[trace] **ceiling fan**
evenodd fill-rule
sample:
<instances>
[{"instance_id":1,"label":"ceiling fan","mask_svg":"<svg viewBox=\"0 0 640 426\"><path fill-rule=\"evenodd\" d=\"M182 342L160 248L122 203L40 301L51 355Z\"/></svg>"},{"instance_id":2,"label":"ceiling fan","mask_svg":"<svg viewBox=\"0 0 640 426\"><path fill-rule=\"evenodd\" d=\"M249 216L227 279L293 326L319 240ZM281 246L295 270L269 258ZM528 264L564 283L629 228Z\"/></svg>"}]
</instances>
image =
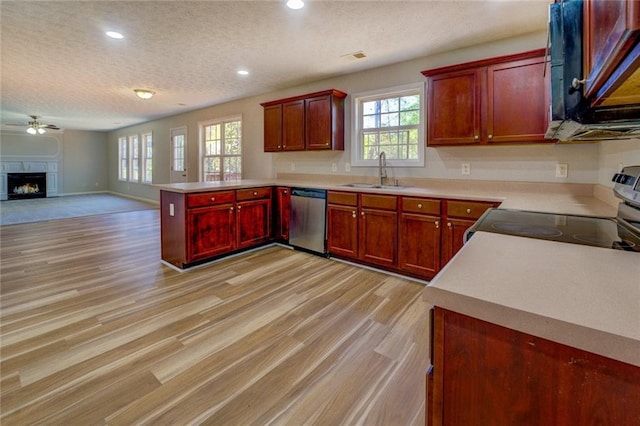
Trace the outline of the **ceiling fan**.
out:
<instances>
[{"instance_id":1,"label":"ceiling fan","mask_svg":"<svg viewBox=\"0 0 640 426\"><path fill-rule=\"evenodd\" d=\"M34 115L30 115L31 120L25 124L21 123L6 123L6 125L11 126L18 126L27 127L26 132L33 135L39 134L43 134L47 129L54 130L61 130L58 126L51 124L46 124L38 121L38 116Z\"/></svg>"}]
</instances>

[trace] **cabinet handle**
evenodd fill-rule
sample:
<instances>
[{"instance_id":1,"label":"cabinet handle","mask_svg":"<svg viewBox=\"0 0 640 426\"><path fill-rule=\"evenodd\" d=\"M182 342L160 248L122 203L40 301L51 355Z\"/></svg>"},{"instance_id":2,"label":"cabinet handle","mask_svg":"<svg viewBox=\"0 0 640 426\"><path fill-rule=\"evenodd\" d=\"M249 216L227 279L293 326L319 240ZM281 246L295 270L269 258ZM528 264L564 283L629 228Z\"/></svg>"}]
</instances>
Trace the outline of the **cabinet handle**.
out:
<instances>
[{"instance_id":1,"label":"cabinet handle","mask_svg":"<svg viewBox=\"0 0 640 426\"><path fill-rule=\"evenodd\" d=\"M240 204L238 207L237 205L237 209L240 210L241 208Z\"/></svg>"},{"instance_id":2,"label":"cabinet handle","mask_svg":"<svg viewBox=\"0 0 640 426\"><path fill-rule=\"evenodd\" d=\"M479 135L475 135L474 138L475 140L479 140Z\"/></svg>"},{"instance_id":3,"label":"cabinet handle","mask_svg":"<svg viewBox=\"0 0 640 426\"><path fill-rule=\"evenodd\" d=\"M210 199L213 203L215 201L215 197L211 197Z\"/></svg>"},{"instance_id":4,"label":"cabinet handle","mask_svg":"<svg viewBox=\"0 0 640 426\"><path fill-rule=\"evenodd\" d=\"M352 217L355 218L356 218L356 213L354 210L352 213Z\"/></svg>"},{"instance_id":5,"label":"cabinet handle","mask_svg":"<svg viewBox=\"0 0 640 426\"><path fill-rule=\"evenodd\" d=\"M422 209L422 204L420 203L416 206L420 209Z\"/></svg>"},{"instance_id":6,"label":"cabinet handle","mask_svg":"<svg viewBox=\"0 0 640 426\"><path fill-rule=\"evenodd\" d=\"M447 227L451 229L452 227L452 226L451 222L448 222L447 225Z\"/></svg>"},{"instance_id":7,"label":"cabinet handle","mask_svg":"<svg viewBox=\"0 0 640 426\"><path fill-rule=\"evenodd\" d=\"M253 194L255 196L259 195L258 194L258 193L254 191Z\"/></svg>"},{"instance_id":8,"label":"cabinet handle","mask_svg":"<svg viewBox=\"0 0 640 426\"><path fill-rule=\"evenodd\" d=\"M492 137L492 134L489 134L488 137L488 139L492 139L493 135Z\"/></svg>"},{"instance_id":9,"label":"cabinet handle","mask_svg":"<svg viewBox=\"0 0 640 426\"><path fill-rule=\"evenodd\" d=\"M287 192L289 191L285 190L283 191L284 195L287 195L289 193Z\"/></svg>"},{"instance_id":10,"label":"cabinet handle","mask_svg":"<svg viewBox=\"0 0 640 426\"><path fill-rule=\"evenodd\" d=\"M471 209L469 208L465 210L467 211L466 212L469 214L471 213Z\"/></svg>"},{"instance_id":11,"label":"cabinet handle","mask_svg":"<svg viewBox=\"0 0 640 426\"><path fill-rule=\"evenodd\" d=\"M435 221L435 228L438 229L439 227L439 221Z\"/></svg>"},{"instance_id":12,"label":"cabinet handle","mask_svg":"<svg viewBox=\"0 0 640 426\"><path fill-rule=\"evenodd\" d=\"M329 146L329 145L328 141L326 144L325 142L325 146Z\"/></svg>"},{"instance_id":13,"label":"cabinet handle","mask_svg":"<svg viewBox=\"0 0 640 426\"><path fill-rule=\"evenodd\" d=\"M365 211L361 212L361 216L365 216L365 212L363 212Z\"/></svg>"},{"instance_id":14,"label":"cabinet handle","mask_svg":"<svg viewBox=\"0 0 640 426\"><path fill-rule=\"evenodd\" d=\"M233 205L231 208L230 206L230 208L231 213L234 209Z\"/></svg>"}]
</instances>

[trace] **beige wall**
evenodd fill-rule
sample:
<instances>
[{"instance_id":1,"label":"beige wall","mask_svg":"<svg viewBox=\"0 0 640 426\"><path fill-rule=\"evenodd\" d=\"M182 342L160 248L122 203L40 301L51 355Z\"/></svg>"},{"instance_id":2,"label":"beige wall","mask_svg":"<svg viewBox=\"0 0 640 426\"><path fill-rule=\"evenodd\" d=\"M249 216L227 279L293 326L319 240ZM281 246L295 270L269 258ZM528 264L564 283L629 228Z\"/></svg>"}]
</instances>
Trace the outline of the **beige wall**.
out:
<instances>
[{"instance_id":1,"label":"beige wall","mask_svg":"<svg viewBox=\"0 0 640 426\"><path fill-rule=\"evenodd\" d=\"M107 134L103 132L68 130L64 132L62 171L62 177L64 194L73 194L104 191L108 190Z\"/></svg>"},{"instance_id":2,"label":"beige wall","mask_svg":"<svg viewBox=\"0 0 640 426\"><path fill-rule=\"evenodd\" d=\"M111 132L108 136L109 164L109 188L114 191L150 199L158 200L158 191L150 185L121 182L117 181L117 137L153 131L155 151L154 164L154 183L169 183L169 136L171 127L187 126L188 132L188 172L190 181L198 181L198 122L240 114L243 120L243 172L245 178L269 178L281 173L290 173L295 166L295 173L332 174L331 167L335 162L339 174L348 179L352 176L374 176L377 169L369 167L351 167L351 172L345 172L351 157L351 95L346 98L345 125L345 150L338 152L299 152L270 154L263 152L263 116L261 102L333 88L352 94L426 81L419 71L427 69L496 56L511 54L545 47L547 34L543 32L439 54L393 65L310 83L258 96L233 101ZM607 143L603 149L600 144L535 145L517 146L429 148L426 151L426 167L390 169L391 178L416 177L461 179L460 169L463 162L471 163L471 175L465 178L476 180L503 180L545 182L596 183L605 181L614 157L637 158L638 148L635 143L620 144L617 148ZM567 179L555 178L556 163L568 163L569 175Z\"/></svg>"}]
</instances>

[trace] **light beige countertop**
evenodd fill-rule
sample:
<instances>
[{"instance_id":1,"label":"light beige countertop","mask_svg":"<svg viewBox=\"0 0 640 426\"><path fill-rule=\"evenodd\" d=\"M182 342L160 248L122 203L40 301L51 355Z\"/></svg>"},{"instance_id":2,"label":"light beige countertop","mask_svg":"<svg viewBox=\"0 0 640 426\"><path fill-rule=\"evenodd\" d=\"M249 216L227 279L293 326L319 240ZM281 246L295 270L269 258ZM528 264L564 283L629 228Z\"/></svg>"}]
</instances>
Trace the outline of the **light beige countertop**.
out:
<instances>
[{"instance_id":1,"label":"light beige countertop","mask_svg":"<svg viewBox=\"0 0 640 426\"><path fill-rule=\"evenodd\" d=\"M423 297L428 303L490 322L635 365L640 366L640 257L638 253L490 233L476 232L473 237L448 265L425 288Z\"/></svg>"}]
</instances>

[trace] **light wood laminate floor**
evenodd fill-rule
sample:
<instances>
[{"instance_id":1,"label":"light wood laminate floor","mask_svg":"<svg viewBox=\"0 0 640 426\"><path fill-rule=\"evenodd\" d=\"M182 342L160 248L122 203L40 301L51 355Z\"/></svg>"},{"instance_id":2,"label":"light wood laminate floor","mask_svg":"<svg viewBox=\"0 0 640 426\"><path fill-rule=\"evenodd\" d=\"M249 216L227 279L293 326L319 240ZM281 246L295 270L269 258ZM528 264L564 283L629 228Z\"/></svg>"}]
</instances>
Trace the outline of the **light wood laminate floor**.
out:
<instances>
[{"instance_id":1,"label":"light wood laminate floor","mask_svg":"<svg viewBox=\"0 0 640 426\"><path fill-rule=\"evenodd\" d=\"M32 424L69 425L195 424L230 425L424 425L425 373L428 362L428 313L417 283L281 247L271 247L183 273L160 264L158 209L1 227L1 340L0 423L6 426Z\"/></svg>"}]
</instances>

